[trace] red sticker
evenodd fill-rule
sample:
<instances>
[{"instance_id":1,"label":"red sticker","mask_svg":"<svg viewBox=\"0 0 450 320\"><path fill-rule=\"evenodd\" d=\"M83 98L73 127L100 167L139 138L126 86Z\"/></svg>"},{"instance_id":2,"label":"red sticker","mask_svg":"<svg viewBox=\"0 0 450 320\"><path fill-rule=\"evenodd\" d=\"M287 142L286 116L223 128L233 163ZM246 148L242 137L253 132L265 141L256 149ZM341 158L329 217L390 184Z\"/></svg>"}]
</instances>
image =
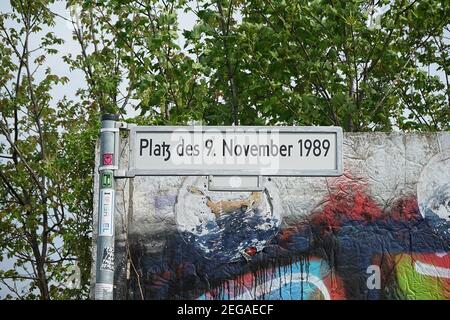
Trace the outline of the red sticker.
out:
<instances>
[{"instance_id":1,"label":"red sticker","mask_svg":"<svg viewBox=\"0 0 450 320\"><path fill-rule=\"evenodd\" d=\"M250 256L252 256L256 254L257 252L257 248L255 247L249 247L245 249L245 253Z\"/></svg>"},{"instance_id":2,"label":"red sticker","mask_svg":"<svg viewBox=\"0 0 450 320\"><path fill-rule=\"evenodd\" d=\"M111 153L106 153L104 154L103 155L103 165L112 165L113 163L113 154Z\"/></svg>"}]
</instances>

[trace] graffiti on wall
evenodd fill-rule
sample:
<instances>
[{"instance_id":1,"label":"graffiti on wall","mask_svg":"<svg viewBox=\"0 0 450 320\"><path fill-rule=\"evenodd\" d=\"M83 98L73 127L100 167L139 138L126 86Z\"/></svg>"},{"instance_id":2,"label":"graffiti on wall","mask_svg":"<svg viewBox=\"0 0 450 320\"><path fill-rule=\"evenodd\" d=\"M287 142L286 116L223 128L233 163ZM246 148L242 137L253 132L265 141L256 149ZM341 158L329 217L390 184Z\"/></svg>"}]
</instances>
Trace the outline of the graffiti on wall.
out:
<instances>
[{"instance_id":1,"label":"graffiti on wall","mask_svg":"<svg viewBox=\"0 0 450 320\"><path fill-rule=\"evenodd\" d=\"M273 186L267 185L264 192L208 192L207 185L207 177L189 177L185 181L178 195L178 200L175 209L177 226L181 236L189 244L202 256L211 260L226 262L235 262L242 258L249 259L264 248L267 244L278 232L281 220L280 216L282 209L276 205L280 202ZM224 200L225 195L229 197Z\"/></svg>"},{"instance_id":2,"label":"graffiti on wall","mask_svg":"<svg viewBox=\"0 0 450 320\"><path fill-rule=\"evenodd\" d=\"M417 184L417 192L407 192L382 204L371 195L369 181L354 176L350 169L341 177L327 179L329 191L315 210L288 223L282 221L276 188L271 187L268 194L240 193L224 200L224 195L208 193L201 178L187 178L176 200L174 196L168 196L169 201L158 199L158 206L176 206L177 231L166 235L163 252L147 252L145 244L137 238L130 237L132 260L136 268L131 278L129 298L140 299L142 294L146 299L421 299L450 299L450 151L444 151L433 157L423 169Z\"/></svg>"}]
</instances>

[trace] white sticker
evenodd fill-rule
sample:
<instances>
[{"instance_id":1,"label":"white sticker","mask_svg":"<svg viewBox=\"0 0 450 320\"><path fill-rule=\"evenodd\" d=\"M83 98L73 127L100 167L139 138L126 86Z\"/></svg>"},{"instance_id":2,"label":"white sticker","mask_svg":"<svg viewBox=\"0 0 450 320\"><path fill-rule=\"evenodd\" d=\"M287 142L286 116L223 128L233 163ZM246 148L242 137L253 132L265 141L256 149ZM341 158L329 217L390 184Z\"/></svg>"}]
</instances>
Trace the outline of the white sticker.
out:
<instances>
[{"instance_id":1,"label":"white sticker","mask_svg":"<svg viewBox=\"0 0 450 320\"><path fill-rule=\"evenodd\" d=\"M100 204L101 212L99 222L99 236L113 236L113 219L114 197L114 190L109 189L105 189L100 191Z\"/></svg>"},{"instance_id":2,"label":"white sticker","mask_svg":"<svg viewBox=\"0 0 450 320\"><path fill-rule=\"evenodd\" d=\"M114 270L114 248L112 247L107 247L103 249L102 262L100 266L100 270L109 271L113 272Z\"/></svg>"},{"instance_id":3,"label":"white sticker","mask_svg":"<svg viewBox=\"0 0 450 320\"><path fill-rule=\"evenodd\" d=\"M113 299L113 286L112 284L96 283L95 288L95 299L98 300L109 300Z\"/></svg>"}]
</instances>

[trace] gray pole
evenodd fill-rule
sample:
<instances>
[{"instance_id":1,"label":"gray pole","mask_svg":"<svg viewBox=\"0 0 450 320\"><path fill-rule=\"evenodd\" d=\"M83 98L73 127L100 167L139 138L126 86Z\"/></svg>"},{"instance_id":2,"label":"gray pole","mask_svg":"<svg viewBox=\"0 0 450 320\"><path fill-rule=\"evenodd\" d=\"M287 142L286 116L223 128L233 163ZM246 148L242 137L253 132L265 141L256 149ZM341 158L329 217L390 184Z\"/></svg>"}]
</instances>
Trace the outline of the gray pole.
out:
<instances>
[{"instance_id":1,"label":"gray pole","mask_svg":"<svg viewBox=\"0 0 450 320\"><path fill-rule=\"evenodd\" d=\"M99 175L100 179L99 188L98 223L96 270L95 300L113 300L114 271L114 222L115 200L115 186L113 170L117 169L118 164L116 163L117 159L115 141L115 137L119 130L116 126L116 122L118 119L117 115L106 114L102 116L102 120L100 141L101 145L100 150L100 156Z\"/></svg>"}]
</instances>

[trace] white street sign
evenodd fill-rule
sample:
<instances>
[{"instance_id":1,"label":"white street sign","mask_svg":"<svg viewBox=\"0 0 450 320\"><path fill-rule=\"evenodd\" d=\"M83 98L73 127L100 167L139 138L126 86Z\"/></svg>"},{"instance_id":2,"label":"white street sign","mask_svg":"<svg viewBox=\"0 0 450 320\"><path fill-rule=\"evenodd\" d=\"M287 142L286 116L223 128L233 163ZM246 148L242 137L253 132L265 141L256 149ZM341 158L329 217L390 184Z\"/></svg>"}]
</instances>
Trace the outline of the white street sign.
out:
<instances>
[{"instance_id":1,"label":"white street sign","mask_svg":"<svg viewBox=\"0 0 450 320\"><path fill-rule=\"evenodd\" d=\"M342 129L338 127L249 127L242 126L234 127L171 127L167 126L149 127L131 126L130 153L130 160L127 176L146 175L241 175L284 176L337 176L342 174Z\"/></svg>"}]
</instances>

